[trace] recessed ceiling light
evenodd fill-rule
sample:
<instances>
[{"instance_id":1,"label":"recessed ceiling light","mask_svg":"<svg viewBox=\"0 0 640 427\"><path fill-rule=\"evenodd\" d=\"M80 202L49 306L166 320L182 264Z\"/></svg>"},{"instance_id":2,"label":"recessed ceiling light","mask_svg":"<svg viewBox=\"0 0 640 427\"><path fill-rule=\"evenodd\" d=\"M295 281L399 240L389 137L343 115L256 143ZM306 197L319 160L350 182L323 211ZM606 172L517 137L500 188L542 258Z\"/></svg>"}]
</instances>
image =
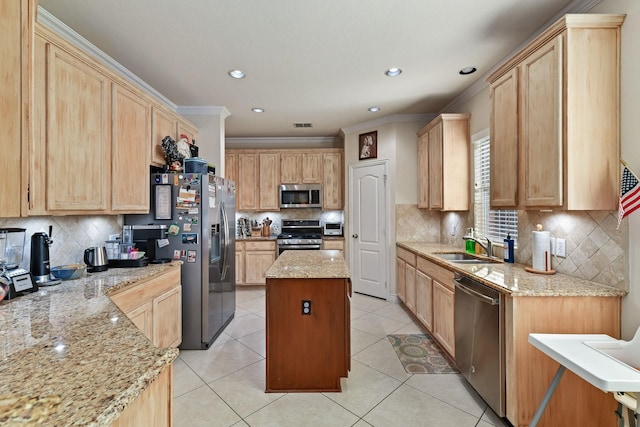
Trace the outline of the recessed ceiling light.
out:
<instances>
[{"instance_id":1,"label":"recessed ceiling light","mask_svg":"<svg viewBox=\"0 0 640 427\"><path fill-rule=\"evenodd\" d=\"M251 109L253 110L252 111L256 113L260 113L264 112L264 109L263 108L255 107Z\"/></svg>"},{"instance_id":2,"label":"recessed ceiling light","mask_svg":"<svg viewBox=\"0 0 640 427\"><path fill-rule=\"evenodd\" d=\"M368 111L372 112L376 112L380 111L380 107L374 106L373 107L369 107L368 110Z\"/></svg>"},{"instance_id":3,"label":"recessed ceiling light","mask_svg":"<svg viewBox=\"0 0 640 427\"><path fill-rule=\"evenodd\" d=\"M469 67L465 67L459 71L459 74L462 75L468 75L473 73L477 71L477 68L473 66L467 66Z\"/></svg>"},{"instance_id":4,"label":"recessed ceiling light","mask_svg":"<svg viewBox=\"0 0 640 427\"><path fill-rule=\"evenodd\" d=\"M390 77L394 77L400 75L402 72L403 71L399 68L393 67L395 68L391 68L386 71L385 72L386 75Z\"/></svg>"},{"instance_id":5,"label":"recessed ceiling light","mask_svg":"<svg viewBox=\"0 0 640 427\"><path fill-rule=\"evenodd\" d=\"M243 71L239 70L235 69L237 70L230 70L228 73L229 76L236 79L242 79L247 76L246 75Z\"/></svg>"}]
</instances>

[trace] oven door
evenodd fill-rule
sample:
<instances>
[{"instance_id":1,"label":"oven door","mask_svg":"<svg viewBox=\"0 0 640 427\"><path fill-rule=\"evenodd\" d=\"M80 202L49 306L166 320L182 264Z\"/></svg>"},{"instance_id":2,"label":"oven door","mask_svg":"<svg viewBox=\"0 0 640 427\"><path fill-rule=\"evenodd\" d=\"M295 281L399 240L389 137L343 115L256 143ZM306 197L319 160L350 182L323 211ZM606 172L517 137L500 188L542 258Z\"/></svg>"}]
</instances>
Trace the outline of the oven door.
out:
<instances>
[{"instance_id":1,"label":"oven door","mask_svg":"<svg viewBox=\"0 0 640 427\"><path fill-rule=\"evenodd\" d=\"M295 250L320 250L321 248L321 244L307 244L297 245L294 244L290 245L278 245L278 256L288 249Z\"/></svg>"}]
</instances>

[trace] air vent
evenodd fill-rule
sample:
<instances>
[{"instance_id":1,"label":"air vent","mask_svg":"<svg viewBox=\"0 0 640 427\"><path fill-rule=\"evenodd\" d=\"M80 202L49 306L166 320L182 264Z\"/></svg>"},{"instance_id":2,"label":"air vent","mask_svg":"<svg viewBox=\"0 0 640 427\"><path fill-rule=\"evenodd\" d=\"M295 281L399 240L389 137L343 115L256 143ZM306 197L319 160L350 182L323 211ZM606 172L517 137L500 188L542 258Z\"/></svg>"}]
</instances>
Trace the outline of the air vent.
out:
<instances>
[{"instance_id":1,"label":"air vent","mask_svg":"<svg viewBox=\"0 0 640 427\"><path fill-rule=\"evenodd\" d=\"M295 123L293 124L294 128L310 128L312 127L312 123Z\"/></svg>"}]
</instances>

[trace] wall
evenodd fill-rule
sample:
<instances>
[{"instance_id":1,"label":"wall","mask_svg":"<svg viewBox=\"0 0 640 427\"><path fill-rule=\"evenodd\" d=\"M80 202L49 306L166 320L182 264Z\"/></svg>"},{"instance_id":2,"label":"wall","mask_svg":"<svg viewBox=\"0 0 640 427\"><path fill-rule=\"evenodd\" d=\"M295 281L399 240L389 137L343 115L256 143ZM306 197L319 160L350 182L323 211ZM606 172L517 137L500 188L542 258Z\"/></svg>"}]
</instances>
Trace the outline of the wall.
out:
<instances>
[{"instance_id":1,"label":"wall","mask_svg":"<svg viewBox=\"0 0 640 427\"><path fill-rule=\"evenodd\" d=\"M11 227L26 228L24 258L20 266L28 270L30 269L31 236L37 232L49 233L49 226L53 226L52 233L53 243L49 249L50 253L50 267L66 264L83 263L85 249L92 246L104 246L109 234L121 234L123 216L103 216L70 216L15 218L0 218L0 227Z\"/></svg>"},{"instance_id":2,"label":"wall","mask_svg":"<svg viewBox=\"0 0 640 427\"><path fill-rule=\"evenodd\" d=\"M212 107L208 108L190 107L181 107L176 110L198 128L198 138L195 143L199 148L199 156L211 164L216 168L216 175L221 176L225 176L224 162L225 140L225 121L229 114L225 107Z\"/></svg>"}]
</instances>

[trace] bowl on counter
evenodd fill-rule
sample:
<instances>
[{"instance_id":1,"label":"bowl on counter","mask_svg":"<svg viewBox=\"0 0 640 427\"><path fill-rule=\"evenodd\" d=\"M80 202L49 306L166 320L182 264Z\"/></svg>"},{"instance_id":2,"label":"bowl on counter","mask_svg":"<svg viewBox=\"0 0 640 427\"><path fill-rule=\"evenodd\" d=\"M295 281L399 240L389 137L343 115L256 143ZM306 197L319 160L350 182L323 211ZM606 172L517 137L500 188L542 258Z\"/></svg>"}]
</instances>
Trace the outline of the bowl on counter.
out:
<instances>
[{"instance_id":1,"label":"bowl on counter","mask_svg":"<svg viewBox=\"0 0 640 427\"><path fill-rule=\"evenodd\" d=\"M76 279L82 276L86 269L86 264L68 264L51 268L51 273L55 278L63 280L71 280Z\"/></svg>"}]
</instances>

